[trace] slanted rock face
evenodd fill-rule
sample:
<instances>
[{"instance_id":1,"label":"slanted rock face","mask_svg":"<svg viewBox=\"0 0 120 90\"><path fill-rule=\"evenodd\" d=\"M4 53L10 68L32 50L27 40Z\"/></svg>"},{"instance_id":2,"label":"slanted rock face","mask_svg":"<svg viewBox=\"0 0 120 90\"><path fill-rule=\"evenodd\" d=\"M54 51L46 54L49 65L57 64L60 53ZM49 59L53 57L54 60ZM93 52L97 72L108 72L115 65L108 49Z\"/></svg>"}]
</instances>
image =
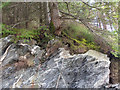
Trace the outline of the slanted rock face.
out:
<instances>
[{"instance_id":1,"label":"slanted rock face","mask_svg":"<svg viewBox=\"0 0 120 90\"><path fill-rule=\"evenodd\" d=\"M56 52L50 57L49 56L49 60L44 63L43 64L40 68L39 65L25 69L24 69L14 72L10 71L12 70L10 67L8 71L8 68L7 68L3 70L4 75L3 80L2 86L5 88L11 87L14 88L25 88L23 87L29 88L33 87L34 88L98 88L105 84L109 83L109 72L110 74L109 68L110 62L108 57L107 59L107 56L98 52L91 50L84 54L79 54L71 56L68 51L67 51L63 48L61 48ZM6 74L10 72L11 74L6 77ZM101 56L101 57L99 56L100 54ZM96 54L98 55L95 55Z\"/></svg>"},{"instance_id":2,"label":"slanted rock face","mask_svg":"<svg viewBox=\"0 0 120 90\"><path fill-rule=\"evenodd\" d=\"M87 55L87 53L82 55L81 54L77 55L71 56L63 49L58 50L59 54L54 55L53 58L52 58L47 62L46 69L43 73L39 72L38 77L38 83L41 83L42 87L45 88L49 88L56 87L61 88L59 87L66 88L96 88L100 87L104 84L109 83L109 72L110 74L109 67L110 61L108 59L104 58L101 59L95 58L91 56ZM103 56L107 56L105 55L103 54ZM66 56L65 54L66 52Z\"/></svg>"}]
</instances>

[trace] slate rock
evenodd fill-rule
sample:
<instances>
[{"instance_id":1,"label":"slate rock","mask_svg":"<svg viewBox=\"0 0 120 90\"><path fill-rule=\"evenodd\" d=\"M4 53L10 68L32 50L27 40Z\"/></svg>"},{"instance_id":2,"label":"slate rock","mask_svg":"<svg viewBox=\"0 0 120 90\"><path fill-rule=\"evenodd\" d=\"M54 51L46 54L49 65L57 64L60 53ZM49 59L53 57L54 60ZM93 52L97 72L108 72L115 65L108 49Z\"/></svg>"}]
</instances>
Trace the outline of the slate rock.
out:
<instances>
[{"instance_id":1,"label":"slate rock","mask_svg":"<svg viewBox=\"0 0 120 90\"><path fill-rule=\"evenodd\" d=\"M100 88L104 85L109 83L109 74L110 72L109 67L110 63L109 59L106 55L96 51L92 50L88 51L87 53L83 54L70 55L68 51L67 52L64 48L60 48L57 52L52 55L42 66L37 65L33 67L27 68L29 69L24 69L11 74L11 75L3 79L3 86L9 88L7 87L22 88L24 87L29 88L33 87L44 88ZM6 83L7 79L9 81ZM98 55L102 55L101 57Z\"/></svg>"}]
</instances>

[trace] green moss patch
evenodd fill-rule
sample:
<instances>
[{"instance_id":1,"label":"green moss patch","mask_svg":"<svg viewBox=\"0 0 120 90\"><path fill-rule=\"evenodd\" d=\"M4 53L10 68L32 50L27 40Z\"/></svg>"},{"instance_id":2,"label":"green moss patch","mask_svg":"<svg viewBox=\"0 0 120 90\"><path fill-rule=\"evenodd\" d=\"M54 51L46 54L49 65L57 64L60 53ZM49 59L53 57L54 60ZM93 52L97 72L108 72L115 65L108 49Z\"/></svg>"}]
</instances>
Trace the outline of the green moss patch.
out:
<instances>
[{"instance_id":1,"label":"green moss patch","mask_svg":"<svg viewBox=\"0 0 120 90\"><path fill-rule=\"evenodd\" d=\"M83 53L89 50L90 49L97 50L98 52L100 48L94 41L94 39L93 34L83 25L75 22L73 23L68 23L67 26L68 27L66 27L62 30L62 34L63 40L65 43L69 44L69 47L73 54L74 53Z\"/></svg>"}]
</instances>

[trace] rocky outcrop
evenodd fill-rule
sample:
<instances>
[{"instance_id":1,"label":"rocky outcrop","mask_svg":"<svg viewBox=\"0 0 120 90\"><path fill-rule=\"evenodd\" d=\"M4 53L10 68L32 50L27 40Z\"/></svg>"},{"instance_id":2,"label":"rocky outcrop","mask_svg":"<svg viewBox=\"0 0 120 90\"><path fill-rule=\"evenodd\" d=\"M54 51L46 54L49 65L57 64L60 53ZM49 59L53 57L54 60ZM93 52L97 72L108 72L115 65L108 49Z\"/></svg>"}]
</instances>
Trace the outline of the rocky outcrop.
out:
<instances>
[{"instance_id":1,"label":"rocky outcrop","mask_svg":"<svg viewBox=\"0 0 120 90\"><path fill-rule=\"evenodd\" d=\"M39 76L38 83L41 83L41 86L44 88L51 88L55 87L62 88L96 88L100 87L104 84L109 83L109 72L110 74L109 67L110 61L108 59L102 58L104 59L95 58L86 53L87 54L80 55L82 54L71 56L68 51L66 51L62 48L54 55L51 58L46 64L46 69L43 73L42 71L42 76L40 71L38 74Z\"/></svg>"},{"instance_id":2,"label":"rocky outcrop","mask_svg":"<svg viewBox=\"0 0 120 90\"><path fill-rule=\"evenodd\" d=\"M24 44L22 40L17 43L16 44L11 42L11 39L9 38L11 36L7 36L9 37L3 38L0 40L1 41L2 41L0 44L2 43L2 46L4 47L1 47L3 51L4 49L5 51L0 57L0 62L2 62L2 66L4 66L11 63L17 62L21 60L35 60L35 62L37 58L38 61L41 59L44 52L44 50L40 50L40 47L34 44L32 44L32 41L30 45L25 43ZM12 43L12 44L9 45L9 43ZM8 38L7 40L5 39Z\"/></svg>"},{"instance_id":3,"label":"rocky outcrop","mask_svg":"<svg viewBox=\"0 0 120 90\"><path fill-rule=\"evenodd\" d=\"M110 63L109 59L106 55L96 51L92 50L90 50L84 54L80 54L72 55L69 54L69 51L67 51L63 48L60 48L55 52L48 58L47 58L45 62L41 65L40 61L45 54L44 50L41 50L39 46L34 45L30 45L21 43L16 43L18 44L11 44L11 46L8 50L7 53L2 62L2 67L1 67L3 70L1 78L2 78L2 87L5 88L98 88L103 87L103 85L109 84L109 76L110 72L109 67Z\"/></svg>"}]
</instances>

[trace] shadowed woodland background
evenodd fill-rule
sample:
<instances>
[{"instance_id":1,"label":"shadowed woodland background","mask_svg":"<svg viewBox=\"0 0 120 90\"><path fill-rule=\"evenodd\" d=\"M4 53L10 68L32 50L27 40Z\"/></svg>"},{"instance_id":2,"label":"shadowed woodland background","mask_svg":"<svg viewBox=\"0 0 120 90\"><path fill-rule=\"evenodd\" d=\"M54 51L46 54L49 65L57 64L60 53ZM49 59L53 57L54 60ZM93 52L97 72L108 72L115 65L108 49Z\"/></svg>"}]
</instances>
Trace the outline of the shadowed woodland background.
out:
<instances>
[{"instance_id":1,"label":"shadowed woodland background","mask_svg":"<svg viewBox=\"0 0 120 90\"><path fill-rule=\"evenodd\" d=\"M115 51L112 52L116 55L118 52L118 32L117 34L118 26L118 3L116 2L92 2L94 3L87 2L89 3L83 2L25 2L27 3L21 2L10 2L4 3L3 1L2 16L2 22L4 25L8 25L12 28L8 28L11 29L15 28L20 29L29 29L27 30L34 29L39 29L40 26L45 26L49 28L50 32L51 32L57 35L61 35L61 31L64 31L61 29L65 29L67 25L66 26L66 22L73 22L78 23L85 26L88 30L94 34L95 38L95 40L94 41L98 43L101 47L105 49L110 49L106 51L104 49L103 52L108 53L106 52L111 51L112 47ZM110 48L108 44L107 46L106 44L104 44L108 42L112 45L111 46ZM69 30L71 34L72 32L75 34L75 30L71 31ZM78 31L79 32L80 31L79 28L76 32ZM81 30L83 29L81 25Z\"/></svg>"}]
</instances>

